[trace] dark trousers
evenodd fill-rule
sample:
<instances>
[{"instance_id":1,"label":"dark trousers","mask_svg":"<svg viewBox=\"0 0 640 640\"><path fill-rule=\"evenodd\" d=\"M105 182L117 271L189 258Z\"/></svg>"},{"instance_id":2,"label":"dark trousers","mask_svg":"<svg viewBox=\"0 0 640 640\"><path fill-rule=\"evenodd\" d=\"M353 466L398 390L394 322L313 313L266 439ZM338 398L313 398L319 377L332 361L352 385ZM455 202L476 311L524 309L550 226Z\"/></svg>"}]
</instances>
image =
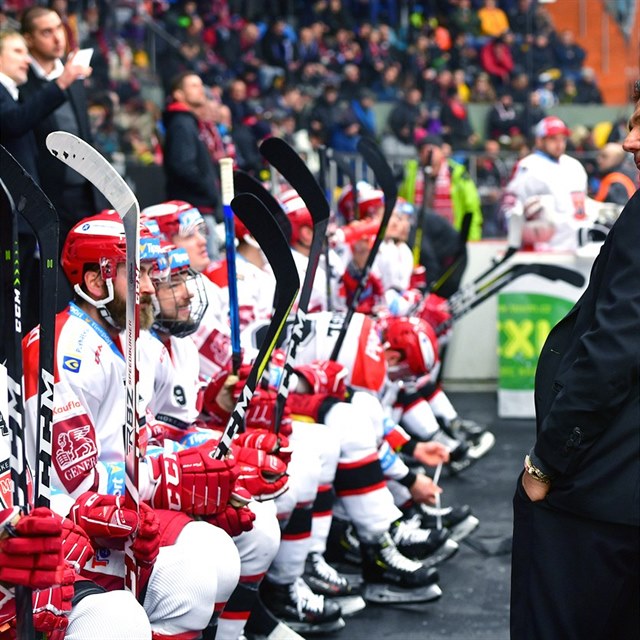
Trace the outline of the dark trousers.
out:
<instances>
[{"instance_id":1,"label":"dark trousers","mask_svg":"<svg viewBox=\"0 0 640 640\"><path fill-rule=\"evenodd\" d=\"M511 590L511 640L624 640L640 637L640 528L598 521L551 509L542 503L532 503L524 492L519 478L513 502L514 520Z\"/></svg>"}]
</instances>

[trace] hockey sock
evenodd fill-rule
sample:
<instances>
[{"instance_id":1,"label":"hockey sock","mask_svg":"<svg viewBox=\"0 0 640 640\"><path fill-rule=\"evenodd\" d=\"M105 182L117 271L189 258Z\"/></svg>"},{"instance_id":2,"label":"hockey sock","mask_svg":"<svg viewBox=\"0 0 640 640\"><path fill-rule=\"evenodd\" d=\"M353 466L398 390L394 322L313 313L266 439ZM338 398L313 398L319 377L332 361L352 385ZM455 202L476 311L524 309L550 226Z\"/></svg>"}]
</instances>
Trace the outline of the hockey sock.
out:
<instances>
[{"instance_id":1,"label":"hockey sock","mask_svg":"<svg viewBox=\"0 0 640 640\"><path fill-rule=\"evenodd\" d=\"M335 497L332 484L323 484L318 487L318 492L313 505L312 514L311 545L310 551L324 554L331 524L333 513L333 504Z\"/></svg>"},{"instance_id":2,"label":"hockey sock","mask_svg":"<svg viewBox=\"0 0 640 640\"><path fill-rule=\"evenodd\" d=\"M271 582L278 584L291 584L299 577L303 575L306 557L310 551L311 539L312 511L310 503L299 503L293 511L289 520L283 532L279 549L268 571L268 577Z\"/></svg>"}]
</instances>

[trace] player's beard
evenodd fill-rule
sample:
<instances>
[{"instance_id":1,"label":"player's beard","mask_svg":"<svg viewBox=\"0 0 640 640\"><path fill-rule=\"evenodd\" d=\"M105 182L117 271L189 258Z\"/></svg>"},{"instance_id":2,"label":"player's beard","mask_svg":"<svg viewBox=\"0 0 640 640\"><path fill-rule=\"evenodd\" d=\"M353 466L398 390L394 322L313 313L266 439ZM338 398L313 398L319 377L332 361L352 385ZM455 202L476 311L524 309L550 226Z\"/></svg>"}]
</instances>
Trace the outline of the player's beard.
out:
<instances>
[{"instance_id":1,"label":"player's beard","mask_svg":"<svg viewBox=\"0 0 640 640\"><path fill-rule=\"evenodd\" d=\"M126 300L116 298L106 305L114 323L118 329L123 330L126 326ZM151 296L147 294L143 294L140 298L140 329L147 330L152 326L154 319L152 301Z\"/></svg>"}]
</instances>

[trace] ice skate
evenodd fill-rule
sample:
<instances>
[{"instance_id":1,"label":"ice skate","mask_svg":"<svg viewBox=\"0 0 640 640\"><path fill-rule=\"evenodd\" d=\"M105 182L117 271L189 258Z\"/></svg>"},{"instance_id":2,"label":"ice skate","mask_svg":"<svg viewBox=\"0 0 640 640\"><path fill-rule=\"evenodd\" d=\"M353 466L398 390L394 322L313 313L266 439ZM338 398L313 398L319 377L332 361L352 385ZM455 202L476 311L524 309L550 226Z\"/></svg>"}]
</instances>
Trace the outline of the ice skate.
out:
<instances>
[{"instance_id":1,"label":"ice skate","mask_svg":"<svg viewBox=\"0 0 640 640\"><path fill-rule=\"evenodd\" d=\"M349 616L361 610L367 605L361 596L359 588L352 585L347 578L328 563L322 554L314 552L307 557L303 578L313 592L331 599L339 605L343 616Z\"/></svg>"},{"instance_id":2,"label":"ice skate","mask_svg":"<svg viewBox=\"0 0 640 640\"><path fill-rule=\"evenodd\" d=\"M357 566L361 566L360 542L352 524L334 517L332 521L325 554L326 559L330 562L341 562Z\"/></svg>"},{"instance_id":3,"label":"ice skate","mask_svg":"<svg viewBox=\"0 0 640 640\"><path fill-rule=\"evenodd\" d=\"M410 518L418 518L420 522L420 526L425 529L436 529L439 525L447 529L450 534L450 539L459 542L472 533L479 526L479 520L471 512L469 505L443 507L439 508L429 505L413 505L404 511L405 515Z\"/></svg>"},{"instance_id":4,"label":"ice skate","mask_svg":"<svg viewBox=\"0 0 640 640\"><path fill-rule=\"evenodd\" d=\"M245 627L245 636L246 640L305 640L302 636L268 610L260 597L259 597L254 605Z\"/></svg>"},{"instance_id":5,"label":"ice skate","mask_svg":"<svg viewBox=\"0 0 640 640\"><path fill-rule=\"evenodd\" d=\"M437 584L438 574L435 569L425 567L419 562L411 560L400 553L390 534L385 532L376 543L361 543L363 561L362 568L363 582L363 594L366 601L381 604L401 604L433 601L441 597L442 591Z\"/></svg>"},{"instance_id":6,"label":"ice skate","mask_svg":"<svg viewBox=\"0 0 640 640\"><path fill-rule=\"evenodd\" d=\"M393 523L390 530L391 536L399 551L406 557L420 562L426 567L432 567L454 555L459 549L458 543L451 541L448 529L422 529L420 520L416 518L408 520L401 519Z\"/></svg>"},{"instance_id":7,"label":"ice skate","mask_svg":"<svg viewBox=\"0 0 640 640\"><path fill-rule=\"evenodd\" d=\"M292 584L280 585L271 582L267 579L263 580L260 589L261 598L270 612L280 619L289 627L297 632L307 635L332 632L342 629L345 625L339 605L331 600L312 592L302 578L298 578Z\"/></svg>"}]
</instances>

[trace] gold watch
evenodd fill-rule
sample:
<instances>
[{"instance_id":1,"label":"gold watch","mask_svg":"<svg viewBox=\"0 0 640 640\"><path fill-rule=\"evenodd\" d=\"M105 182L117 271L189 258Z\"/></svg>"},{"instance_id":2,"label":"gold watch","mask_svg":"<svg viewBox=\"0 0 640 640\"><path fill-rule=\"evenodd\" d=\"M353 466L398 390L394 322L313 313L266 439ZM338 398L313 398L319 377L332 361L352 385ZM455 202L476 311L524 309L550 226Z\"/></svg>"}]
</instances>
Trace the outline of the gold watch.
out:
<instances>
[{"instance_id":1,"label":"gold watch","mask_svg":"<svg viewBox=\"0 0 640 640\"><path fill-rule=\"evenodd\" d=\"M527 454L524 461L524 468L526 472L535 479L543 483L547 484L551 484L551 477L543 472L533 464L531 460L529 455Z\"/></svg>"}]
</instances>

